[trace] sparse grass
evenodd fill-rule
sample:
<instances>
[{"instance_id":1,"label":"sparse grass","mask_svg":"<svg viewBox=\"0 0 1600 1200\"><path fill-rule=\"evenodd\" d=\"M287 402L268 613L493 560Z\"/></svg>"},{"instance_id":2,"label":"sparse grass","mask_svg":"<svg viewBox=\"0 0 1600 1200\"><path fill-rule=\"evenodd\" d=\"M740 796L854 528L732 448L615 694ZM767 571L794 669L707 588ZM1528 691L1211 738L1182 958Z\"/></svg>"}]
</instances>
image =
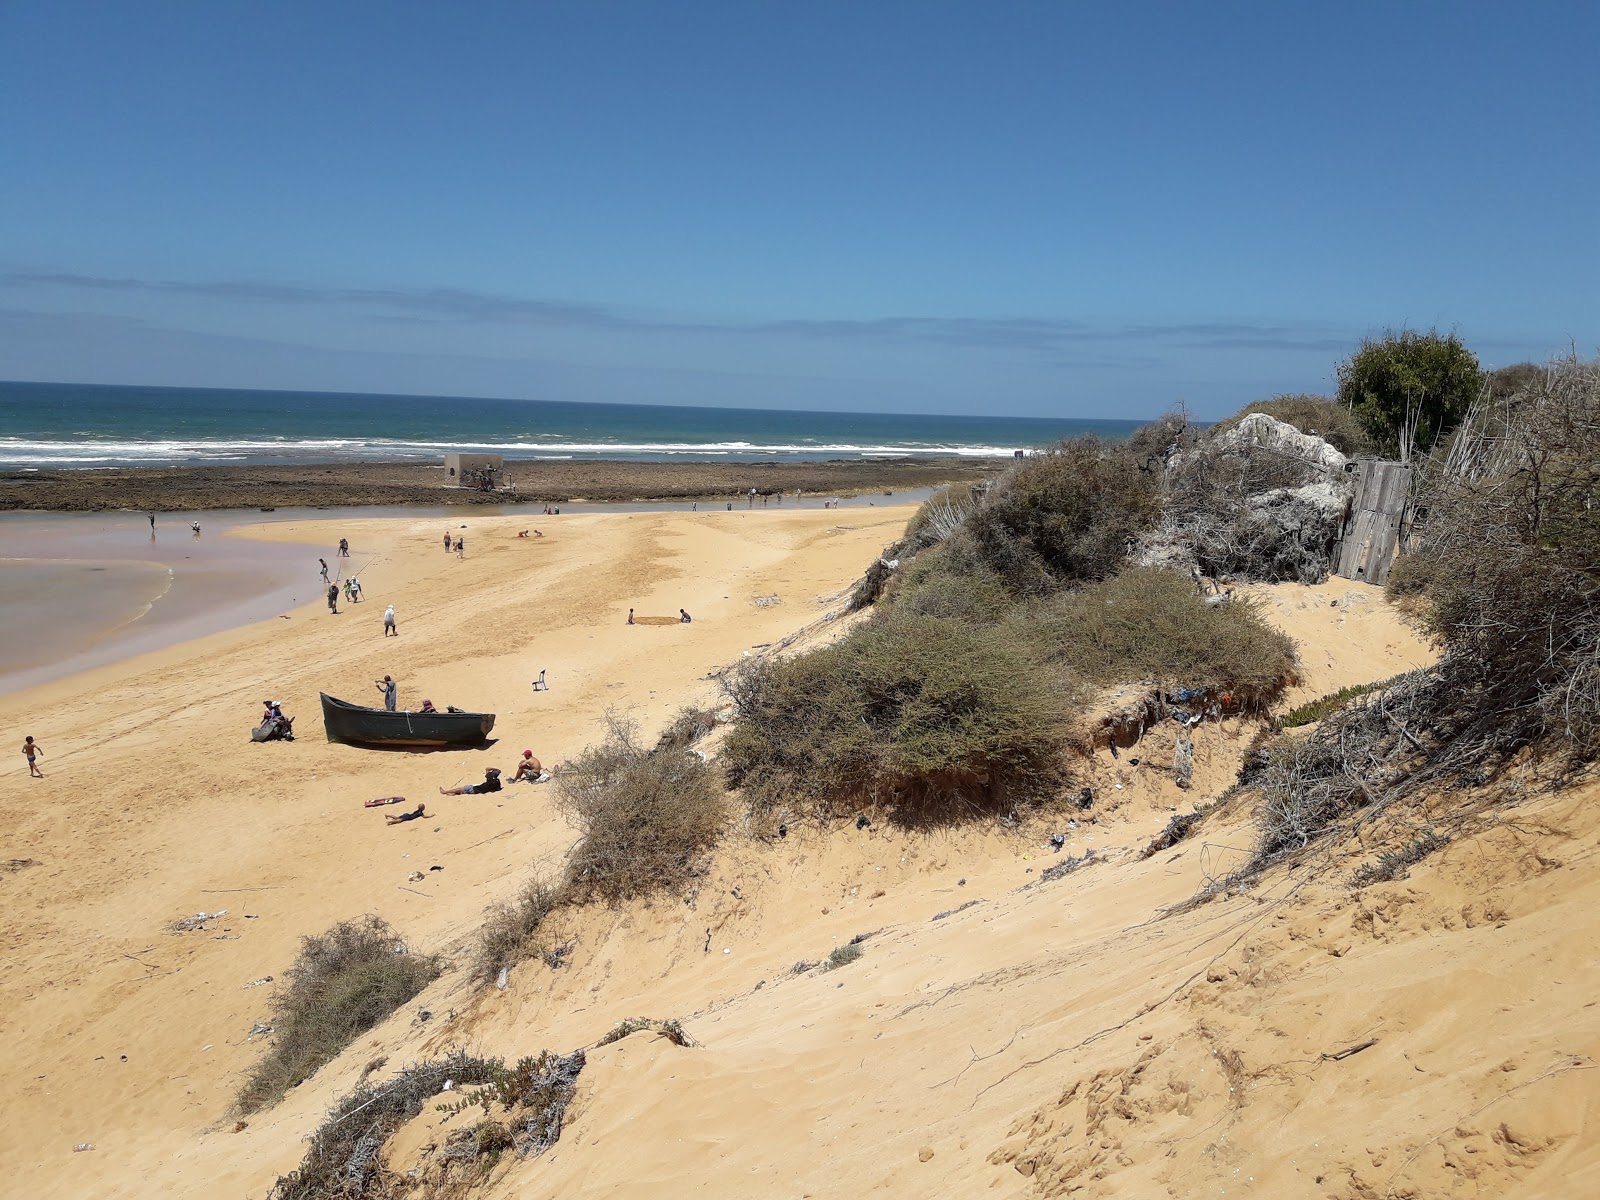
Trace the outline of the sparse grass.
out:
<instances>
[{"instance_id":1,"label":"sparse grass","mask_svg":"<svg viewBox=\"0 0 1600 1200\"><path fill-rule=\"evenodd\" d=\"M1285 729L1297 728L1320 721L1344 707L1352 700L1392 685L1399 680L1400 675L1383 680L1348 686L1299 706L1280 717L1277 722L1279 727Z\"/></svg>"},{"instance_id":2,"label":"sparse grass","mask_svg":"<svg viewBox=\"0 0 1600 1200\"><path fill-rule=\"evenodd\" d=\"M474 979L485 985L495 982L501 969L511 967L528 958L546 954L548 949L539 942L538 934L548 917L566 898L564 885L536 876L527 883L512 901L492 906L486 913L480 929L474 954L472 971Z\"/></svg>"},{"instance_id":3,"label":"sparse grass","mask_svg":"<svg viewBox=\"0 0 1600 1200\"><path fill-rule=\"evenodd\" d=\"M834 948L830 953L826 961L826 968L831 971L846 966L859 960L864 953L859 943L851 942Z\"/></svg>"},{"instance_id":4,"label":"sparse grass","mask_svg":"<svg viewBox=\"0 0 1600 1200\"><path fill-rule=\"evenodd\" d=\"M621 1022L595 1043L596 1048L611 1044L642 1030L652 1031L679 1047L689 1048L698 1045L678 1020L660 1020L649 1018L628 1018Z\"/></svg>"},{"instance_id":5,"label":"sparse grass","mask_svg":"<svg viewBox=\"0 0 1600 1200\"><path fill-rule=\"evenodd\" d=\"M1353 874L1350 885L1359 888L1375 883L1399 880L1407 877L1409 867L1419 862L1447 844L1449 839L1442 836L1432 829L1426 829L1416 836L1409 844L1396 850L1382 853L1375 862L1364 865Z\"/></svg>"},{"instance_id":6,"label":"sparse grass","mask_svg":"<svg viewBox=\"0 0 1600 1200\"><path fill-rule=\"evenodd\" d=\"M379 917L371 916L341 923L320 936L303 938L298 958L287 974L288 987L273 1018L273 1045L266 1058L255 1068L238 1097L241 1112L251 1113L272 1104L335 1057L358 1036L372 1028L423 990L442 970L436 957L410 954L396 932Z\"/></svg>"},{"instance_id":7,"label":"sparse grass","mask_svg":"<svg viewBox=\"0 0 1600 1200\"><path fill-rule=\"evenodd\" d=\"M644 749L631 725L610 716L607 740L571 760L555 778L557 802L578 828L581 836L569 859L569 888L575 899L594 897L613 902L683 887L699 870L699 858L718 840L727 819L727 800L706 763L681 749Z\"/></svg>"}]
</instances>

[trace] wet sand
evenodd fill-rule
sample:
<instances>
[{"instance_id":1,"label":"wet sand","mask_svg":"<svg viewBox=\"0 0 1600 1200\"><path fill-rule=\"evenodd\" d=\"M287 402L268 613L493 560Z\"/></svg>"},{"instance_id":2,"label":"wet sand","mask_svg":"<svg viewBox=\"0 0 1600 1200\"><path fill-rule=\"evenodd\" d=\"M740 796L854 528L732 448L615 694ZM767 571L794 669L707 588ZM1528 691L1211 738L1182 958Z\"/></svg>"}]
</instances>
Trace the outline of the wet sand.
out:
<instances>
[{"instance_id":1,"label":"wet sand","mask_svg":"<svg viewBox=\"0 0 1600 1200\"><path fill-rule=\"evenodd\" d=\"M508 461L506 474L515 494L483 493L450 485L443 467L409 463L349 463L300 466L260 466L87 469L0 472L0 510L76 512L124 509L162 512L255 508L422 504L477 505L566 504L583 500L607 502L674 499L724 501L747 498L751 489L781 491L787 498L901 493L906 490L993 476L1008 460L942 457L924 458L741 463L588 461Z\"/></svg>"},{"instance_id":2,"label":"wet sand","mask_svg":"<svg viewBox=\"0 0 1600 1200\"><path fill-rule=\"evenodd\" d=\"M339 563L331 549L311 544L277 544L234 536L247 519L261 520L261 514L206 514L199 538L189 530L190 514L161 518L154 538L144 516L107 516L83 514L9 515L0 518L0 542L7 550L0 579L0 693L11 692L120 659L273 616L322 596L317 557L326 557L335 572Z\"/></svg>"}]
</instances>

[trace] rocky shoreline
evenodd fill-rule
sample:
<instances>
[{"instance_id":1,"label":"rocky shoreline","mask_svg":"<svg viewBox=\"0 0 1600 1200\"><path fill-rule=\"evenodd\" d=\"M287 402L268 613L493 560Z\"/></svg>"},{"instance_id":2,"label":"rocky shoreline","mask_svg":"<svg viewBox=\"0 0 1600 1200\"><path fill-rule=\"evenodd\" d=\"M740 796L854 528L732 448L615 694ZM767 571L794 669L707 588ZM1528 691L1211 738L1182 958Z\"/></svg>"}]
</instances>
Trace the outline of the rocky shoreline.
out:
<instances>
[{"instance_id":1,"label":"rocky shoreline","mask_svg":"<svg viewBox=\"0 0 1600 1200\"><path fill-rule=\"evenodd\" d=\"M296 465L154 467L0 472L0 511L191 511L250 508L436 504L480 505L724 499L757 490L788 495L841 496L894 492L992 476L1010 460L931 457L884 460L841 459L816 462L761 462L747 463L584 461L507 461L507 476L515 492L485 493L449 485L442 465L373 462Z\"/></svg>"}]
</instances>

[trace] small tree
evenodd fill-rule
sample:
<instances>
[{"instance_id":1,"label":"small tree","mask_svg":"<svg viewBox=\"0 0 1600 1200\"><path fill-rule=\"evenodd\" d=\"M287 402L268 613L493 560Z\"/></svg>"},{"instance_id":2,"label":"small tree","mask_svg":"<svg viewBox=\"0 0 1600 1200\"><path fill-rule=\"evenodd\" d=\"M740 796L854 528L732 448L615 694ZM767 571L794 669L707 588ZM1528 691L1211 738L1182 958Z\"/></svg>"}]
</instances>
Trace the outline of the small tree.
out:
<instances>
[{"instance_id":1,"label":"small tree","mask_svg":"<svg viewBox=\"0 0 1600 1200\"><path fill-rule=\"evenodd\" d=\"M1366 338L1353 355L1338 366L1338 400L1350 408L1381 454L1398 455L1414 449L1425 451L1460 422L1482 387L1483 377L1477 358L1456 336L1405 330L1388 332L1380 339Z\"/></svg>"}]
</instances>

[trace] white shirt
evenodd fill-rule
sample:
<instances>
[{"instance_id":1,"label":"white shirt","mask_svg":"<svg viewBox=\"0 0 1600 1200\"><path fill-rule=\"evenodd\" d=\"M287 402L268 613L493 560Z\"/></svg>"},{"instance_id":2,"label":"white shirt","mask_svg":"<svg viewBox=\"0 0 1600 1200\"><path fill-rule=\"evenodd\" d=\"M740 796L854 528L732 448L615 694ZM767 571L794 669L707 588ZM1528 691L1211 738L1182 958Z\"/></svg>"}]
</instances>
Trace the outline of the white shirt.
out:
<instances>
[{"instance_id":1,"label":"white shirt","mask_svg":"<svg viewBox=\"0 0 1600 1200\"><path fill-rule=\"evenodd\" d=\"M395 613L393 605L389 605L386 609L384 617L385 622L392 624L395 620Z\"/></svg>"}]
</instances>

